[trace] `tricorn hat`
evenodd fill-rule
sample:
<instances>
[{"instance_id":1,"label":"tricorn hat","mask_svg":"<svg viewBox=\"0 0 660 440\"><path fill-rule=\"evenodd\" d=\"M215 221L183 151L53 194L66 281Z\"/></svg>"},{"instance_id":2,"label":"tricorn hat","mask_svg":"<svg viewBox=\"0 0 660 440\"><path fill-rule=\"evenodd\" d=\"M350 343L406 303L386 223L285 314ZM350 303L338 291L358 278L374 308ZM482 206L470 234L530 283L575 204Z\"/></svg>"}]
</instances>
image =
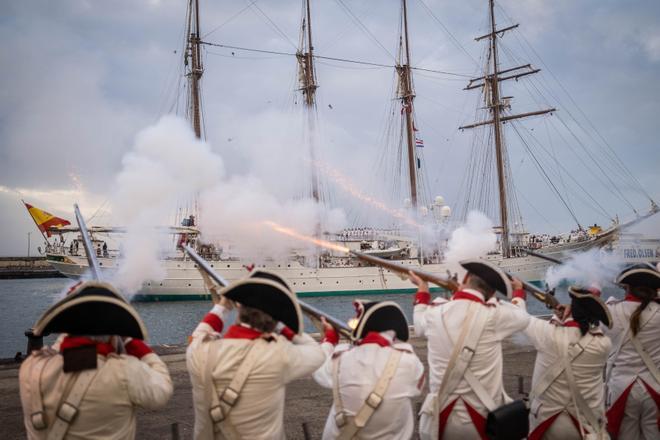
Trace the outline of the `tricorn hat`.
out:
<instances>
[{"instance_id":1,"label":"tricorn hat","mask_svg":"<svg viewBox=\"0 0 660 440\"><path fill-rule=\"evenodd\" d=\"M623 270L618 276L616 280L616 284L622 284L632 286L636 286L645 287L653 289L660 289L660 273L652 265L643 263L631 266Z\"/></svg>"},{"instance_id":2,"label":"tricorn hat","mask_svg":"<svg viewBox=\"0 0 660 440\"><path fill-rule=\"evenodd\" d=\"M112 285L104 282L94 281L86 281L75 286L68 295L49 308L39 319L34 326L33 331L35 335L42 336L54 333L66 333L76 335L115 335L143 339L147 339L148 334L145 326L137 312Z\"/></svg>"},{"instance_id":3,"label":"tricorn hat","mask_svg":"<svg viewBox=\"0 0 660 440\"><path fill-rule=\"evenodd\" d=\"M510 279L502 269L495 265L484 260L477 259L459 261L459 264L470 273L474 274L480 278L493 289L505 295L509 298L512 298L513 291Z\"/></svg>"},{"instance_id":4,"label":"tricorn hat","mask_svg":"<svg viewBox=\"0 0 660 440\"><path fill-rule=\"evenodd\" d=\"M358 321L356 326L353 330L353 339L358 340L363 338L370 332L381 332L391 330L395 332L396 338L402 341L407 341L409 338L409 328L405 315L399 305L392 301L373 301L369 302L360 300L353 301L358 314Z\"/></svg>"},{"instance_id":5,"label":"tricorn hat","mask_svg":"<svg viewBox=\"0 0 660 440\"><path fill-rule=\"evenodd\" d=\"M274 319L283 323L296 333L299 334L303 331L303 325L302 310L294 293L287 288L280 282L255 276L237 282L227 287L219 293L225 297L242 305L262 311Z\"/></svg>"},{"instance_id":6,"label":"tricorn hat","mask_svg":"<svg viewBox=\"0 0 660 440\"><path fill-rule=\"evenodd\" d=\"M580 316L577 313L586 315L593 321L599 321L611 329L612 325L612 318L608 307L600 297L599 292L594 289L586 288L579 286L569 286L569 295L572 300L572 313L574 319L579 320Z\"/></svg>"}]
</instances>

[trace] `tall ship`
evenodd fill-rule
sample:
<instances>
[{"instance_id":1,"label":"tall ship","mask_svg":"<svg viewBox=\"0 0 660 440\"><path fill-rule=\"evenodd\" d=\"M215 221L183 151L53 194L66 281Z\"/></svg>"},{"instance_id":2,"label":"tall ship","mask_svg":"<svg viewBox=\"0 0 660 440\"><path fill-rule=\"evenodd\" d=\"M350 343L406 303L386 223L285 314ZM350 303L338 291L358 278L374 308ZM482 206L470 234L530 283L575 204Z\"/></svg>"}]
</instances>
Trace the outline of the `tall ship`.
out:
<instances>
[{"instance_id":1,"label":"tall ship","mask_svg":"<svg viewBox=\"0 0 660 440\"><path fill-rule=\"evenodd\" d=\"M394 173L405 181L401 214L397 218L401 224L393 227L356 226L344 230L327 232L320 218L314 235L338 246L385 258L444 277L450 268L446 260L447 236L422 244L419 222L423 222L434 231L446 230L451 223L460 224L471 210L479 210L499 220L493 230L497 238L496 247L485 257L513 275L527 281L541 283L550 263L527 253L529 249L560 260L567 260L572 254L609 245L615 240L620 230L657 212L658 208L650 196L651 211L622 224L615 216L608 227L580 225L569 204L565 204L576 222L575 230L564 234L531 234L525 230L517 203L505 138L505 131L518 131L518 122L522 119L552 114L558 110L551 107L520 113L511 113L512 97L503 95L503 86L508 80L522 81L540 71L529 64L514 67L502 66L499 59L500 39L519 25L497 28L494 0L490 0L488 12L489 32L475 39L486 44L481 76L469 79L466 90L480 90L482 101L481 120L459 127L460 130L473 130L480 142L474 142L459 203L454 216L442 197L431 197L424 172L423 141L419 138L415 110L414 67L411 60L409 37L407 0L401 0L400 31L396 63L393 67L396 74L396 105L391 113L400 131L392 134L397 154ZM323 249L311 256L293 249L288 258L265 260L259 266L276 272L288 280L300 296L319 296L409 293L414 290L409 282L386 269L368 265L337 249ZM177 226L168 229L174 243L191 245L229 282L243 278L253 265L251 261L234 256L230 240L210 244L196 225L198 217L197 203L193 200L178 212ZM146 281L134 299L148 301L204 299L208 296L204 282L194 262L187 258L180 246L173 246L173 250L160 261L167 274L163 279ZM200 80L204 74L202 45L224 46L201 40L199 0L190 0L186 17L187 25L184 61L188 92L186 114L197 138L204 137ZM310 131L316 120L316 94L318 83L315 62L320 57L314 53L310 0L303 2L299 46L296 55L300 99ZM52 233L70 237L48 245L46 252L49 263L67 277L79 278L87 271L87 264L76 228L65 226L51 229ZM101 268L109 277L121 265L122 257L119 251L109 249L103 234L121 234L121 228L97 227L90 228ZM317 147L311 134L305 141L308 152L310 191L305 196L325 204L323 175L317 166Z\"/></svg>"}]
</instances>

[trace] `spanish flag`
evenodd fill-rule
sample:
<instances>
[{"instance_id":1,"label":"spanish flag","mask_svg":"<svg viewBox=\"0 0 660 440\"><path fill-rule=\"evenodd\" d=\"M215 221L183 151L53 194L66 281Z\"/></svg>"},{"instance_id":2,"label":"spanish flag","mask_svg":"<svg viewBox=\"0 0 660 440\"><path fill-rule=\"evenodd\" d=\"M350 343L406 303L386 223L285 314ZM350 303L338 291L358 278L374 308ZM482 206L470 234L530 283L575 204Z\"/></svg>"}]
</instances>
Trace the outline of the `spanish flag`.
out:
<instances>
[{"instance_id":1,"label":"spanish flag","mask_svg":"<svg viewBox=\"0 0 660 440\"><path fill-rule=\"evenodd\" d=\"M42 233L46 233L48 237L52 236L49 230L50 227L59 227L63 226L70 225L70 222L64 219L54 216L47 212L33 206L27 203L23 202L32 218L39 229Z\"/></svg>"}]
</instances>

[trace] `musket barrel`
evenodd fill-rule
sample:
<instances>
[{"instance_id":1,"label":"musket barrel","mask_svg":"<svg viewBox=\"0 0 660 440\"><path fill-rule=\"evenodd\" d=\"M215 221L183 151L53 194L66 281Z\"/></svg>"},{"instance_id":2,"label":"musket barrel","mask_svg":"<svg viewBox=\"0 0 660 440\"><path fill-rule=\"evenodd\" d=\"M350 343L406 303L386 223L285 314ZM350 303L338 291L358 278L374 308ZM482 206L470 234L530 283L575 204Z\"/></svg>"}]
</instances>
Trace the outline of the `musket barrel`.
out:
<instances>
[{"instance_id":1,"label":"musket barrel","mask_svg":"<svg viewBox=\"0 0 660 440\"><path fill-rule=\"evenodd\" d=\"M562 264L564 263L560 260L553 257L548 256L544 254L529 250L525 250L524 252L532 256L557 264Z\"/></svg>"},{"instance_id":2,"label":"musket barrel","mask_svg":"<svg viewBox=\"0 0 660 440\"><path fill-rule=\"evenodd\" d=\"M100 266L96 258L95 250L94 250L90 235L84 220L77 204L74 204L74 211L81 235L88 262L89 269L93 278L97 280L101 280L101 275Z\"/></svg>"},{"instance_id":3,"label":"musket barrel","mask_svg":"<svg viewBox=\"0 0 660 440\"><path fill-rule=\"evenodd\" d=\"M340 333L347 338L352 339L352 332L343 322L320 310L300 300L297 300L303 312L317 319L325 318L329 324L333 326ZM221 287L225 287L230 283L217 273L197 252L188 245L182 245L183 249L187 252L191 259Z\"/></svg>"},{"instance_id":4,"label":"musket barrel","mask_svg":"<svg viewBox=\"0 0 660 440\"><path fill-rule=\"evenodd\" d=\"M363 261L374 265L382 267L407 276L408 272L412 272L422 279L426 281L437 285L453 292L454 291L458 290L458 283L450 278L444 278L415 268L407 267L391 261L352 250L351 249L350 254Z\"/></svg>"}]
</instances>

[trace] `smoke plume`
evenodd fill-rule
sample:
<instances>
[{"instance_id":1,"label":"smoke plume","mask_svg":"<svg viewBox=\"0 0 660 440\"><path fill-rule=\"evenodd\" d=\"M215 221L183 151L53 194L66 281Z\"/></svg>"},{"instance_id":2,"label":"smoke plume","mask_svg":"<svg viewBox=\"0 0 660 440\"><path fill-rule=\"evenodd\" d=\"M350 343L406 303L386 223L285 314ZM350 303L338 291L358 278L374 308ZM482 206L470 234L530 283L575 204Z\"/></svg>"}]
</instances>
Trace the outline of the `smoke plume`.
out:
<instances>
[{"instance_id":1,"label":"smoke plume","mask_svg":"<svg viewBox=\"0 0 660 440\"><path fill-rule=\"evenodd\" d=\"M623 268L624 264L621 258L610 252L599 249L591 249L581 253L573 254L569 260L563 264L549 267L545 277L546 282L550 288L554 288L564 281L578 284L587 287L594 287L601 288L614 281L616 274Z\"/></svg>"}]
</instances>

